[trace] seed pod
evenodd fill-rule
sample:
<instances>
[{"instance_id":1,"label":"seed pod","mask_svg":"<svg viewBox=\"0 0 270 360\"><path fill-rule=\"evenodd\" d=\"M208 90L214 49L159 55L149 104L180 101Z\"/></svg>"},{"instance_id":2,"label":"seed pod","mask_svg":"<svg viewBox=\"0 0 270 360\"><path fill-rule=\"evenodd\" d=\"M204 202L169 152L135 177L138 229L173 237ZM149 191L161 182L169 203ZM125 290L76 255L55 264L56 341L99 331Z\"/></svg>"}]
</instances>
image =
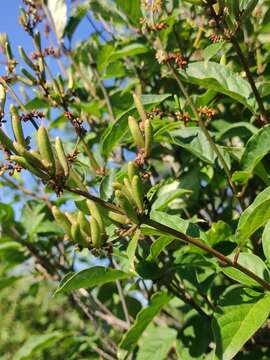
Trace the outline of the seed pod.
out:
<instances>
[{"instance_id":1,"label":"seed pod","mask_svg":"<svg viewBox=\"0 0 270 360\"><path fill-rule=\"evenodd\" d=\"M42 159L42 161L47 168L52 172L50 173L55 173L55 161L52 147L47 130L46 129L42 124L38 129L37 134L37 138L38 146Z\"/></svg>"},{"instance_id":2,"label":"seed pod","mask_svg":"<svg viewBox=\"0 0 270 360\"><path fill-rule=\"evenodd\" d=\"M143 105L141 101L140 95L139 97L138 95L134 93L133 96L135 106L140 116L142 122L144 123L147 119L146 113Z\"/></svg>"},{"instance_id":3,"label":"seed pod","mask_svg":"<svg viewBox=\"0 0 270 360\"><path fill-rule=\"evenodd\" d=\"M78 222L76 222L71 225L71 235L73 239L73 241L79 245L79 246L83 248L88 246L87 242L80 228L80 226Z\"/></svg>"},{"instance_id":4,"label":"seed pod","mask_svg":"<svg viewBox=\"0 0 270 360\"><path fill-rule=\"evenodd\" d=\"M77 222L77 215L74 213L66 212L64 213L66 217L67 217L71 224L73 224Z\"/></svg>"},{"instance_id":5,"label":"seed pod","mask_svg":"<svg viewBox=\"0 0 270 360\"><path fill-rule=\"evenodd\" d=\"M134 202L133 198L131 194L131 186L130 182L127 186L125 186L122 184L118 182L114 182L112 186L113 186L114 190L121 190L121 192L131 201L129 202ZM125 183L125 180L124 181Z\"/></svg>"},{"instance_id":6,"label":"seed pod","mask_svg":"<svg viewBox=\"0 0 270 360\"><path fill-rule=\"evenodd\" d=\"M64 176L64 172L60 162L57 155L55 148L55 146L52 146L54 156L55 166L55 176L58 178L63 178Z\"/></svg>"},{"instance_id":7,"label":"seed pod","mask_svg":"<svg viewBox=\"0 0 270 360\"><path fill-rule=\"evenodd\" d=\"M41 38L40 33L38 30L36 33L35 31L34 37L34 41L36 48L40 53L41 51Z\"/></svg>"},{"instance_id":8,"label":"seed pod","mask_svg":"<svg viewBox=\"0 0 270 360\"><path fill-rule=\"evenodd\" d=\"M37 82L34 76L24 68L22 66L20 69L22 73L33 85L37 83Z\"/></svg>"},{"instance_id":9,"label":"seed pod","mask_svg":"<svg viewBox=\"0 0 270 360\"><path fill-rule=\"evenodd\" d=\"M152 125L149 119L148 118L145 122L145 156L149 156L151 148L151 147L153 140L153 130Z\"/></svg>"},{"instance_id":10,"label":"seed pod","mask_svg":"<svg viewBox=\"0 0 270 360\"><path fill-rule=\"evenodd\" d=\"M136 204L136 201L135 201L132 187L131 182L125 177L123 181L124 182L124 186L121 191L122 191L122 192L132 204Z\"/></svg>"},{"instance_id":11,"label":"seed pod","mask_svg":"<svg viewBox=\"0 0 270 360\"><path fill-rule=\"evenodd\" d=\"M27 78L23 77L24 76L17 75L17 80L28 86L32 86L35 84Z\"/></svg>"},{"instance_id":12,"label":"seed pod","mask_svg":"<svg viewBox=\"0 0 270 360\"><path fill-rule=\"evenodd\" d=\"M122 208L129 219L136 224L139 224L139 220L137 214L132 205L120 190L117 190L115 193L116 198L119 205Z\"/></svg>"},{"instance_id":13,"label":"seed pod","mask_svg":"<svg viewBox=\"0 0 270 360\"><path fill-rule=\"evenodd\" d=\"M14 136L17 142L26 148L27 146L27 144L26 144L23 132L22 124L18 111L14 105L12 103L10 106L10 110L12 126Z\"/></svg>"},{"instance_id":14,"label":"seed pod","mask_svg":"<svg viewBox=\"0 0 270 360\"><path fill-rule=\"evenodd\" d=\"M82 211L79 211L77 217L77 221L79 224L82 231L86 233L88 237L91 237L91 230L90 225L88 221Z\"/></svg>"},{"instance_id":15,"label":"seed pod","mask_svg":"<svg viewBox=\"0 0 270 360\"><path fill-rule=\"evenodd\" d=\"M16 151L19 155L23 157L33 166L42 170L46 170L40 159L33 155L33 153L27 150L20 144L16 142L13 142L13 145Z\"/></svg>"},{"instance_id":16,"label":"seed pod","mask_svg":"<svg viewBox=\"0 0 270 360\"><path fill-rule=\"evenodd\" d=\"M94 217L92 217L90 218L91 236L92 242L94 247L97 248L101 248L103 243L99 225L97 221Z\"/></svg>"},{"instance_id":17,"label":"seed pod","mask_svg":"<svg viewBox=\"0 0 270 360\"><path fill-rule=\"evenodd\" d=\"M3 85L1 83L0 86L0 112L2 116L4 114L4 110L6 99L6 91Z\"/></svg>"},{"instance_id":18,"label":"seed pod","mask_svg":"<svg viewBox=\"0 0 270 360\"><path fill-rule=\"evenodd\" d=\"M24 47L19 46L18 48L20 55L27 65L30 67L35 71L36 71L36 67L34 63L32 61L27 55L23 48Z\"/></svg>"},{"instance_id":19,"label":"seed pod","mask_svg":"<svg viewBox=\"0 0 270 360\"><path fill-rule=\"evenodd\" d=\"M9 61L13 60L14 57L13 56L9 41L7 40L5 44L5 53Z\"/></svg>"},{"instance_id":20,"label":"seed pod","mask_svg":"<svg viewBox=\"0 0 270 360\"><path fill-rule=\"evenodd\" d=\"M129 116L128 119L128 123L130 131L134 140L134 141L138 147L143 148L144 148L144 140L143 135L137 122L135 118L131 116Z\"/></svg>"},{"instance_id":21,"label":"seed pod","mask_svg":"<svg viewBox=\"0 0 270 360\"><path fill-rule=\"evenodd\" d=\"M69 68L68 71L68 89L73 89L75 84L74 80L74 76L71 68Z\"/></svg>"},{"instance_id":22,"label":"seed pod","mask_svg":"<svg viewBox=\"0 0 270 360\"><path fill-rule=\"evenodd\" d=\"M141 180L139 176L137 175L135 175L132 180L132 191L133 197L138 208L142 213L143 210L143 185Z\"/></svg>"},{"instance_id":23,"label":"seed pod","mask_svg":"<svg viewBox=\"0 0 270 360\"><path fill-rule=\"evenodd\" d=\"M87 201L87 205L91 215L97 222L99 226L100 232L100 233L104 233L105 228L104 226L104 222L102 217L102 213L99 207L94 201L88 200Z\"/></svg>"},{"instance_id":24,"label":"seed pod","mask_svg":"<svg viewBox=\"0 0 270 360\"><path fill-rule=\"evenodd\" d=\"M128 224L130 221L126 215L119 214L115 212L111 211L108 211L106 214L109 219L113 221L124 225L124 224Z\"/></svg>"},{"instance_id":25,"label":"seed pod","mask_svg":"<svg viewBox=\"0 0 270 360\"><path fill-rule=\"evenodd\" d=\"M61 227L64 231L66 235L68 235L69 238L71 238L71 223L65 215L55 206L53 206L52 209L52 213L54 217L57 222Z\"/></svg>"},{"instance_id":26,"label":"seed pod","mask_svg":"<svg viewBox=\"0 0 270 360\"><path fill-rule=\"evenodd\" d=\"M4 131L0 128L0 144L6 148L10 151L16 154L17 154L17 153L13 145L13 143L11 139L6 135Z\"/></svg>"},{"instance_id":27,"label":"seed pod","mask_svg":"<svg viewBox=\"0 0 270 360\"><path fill-rule=\"evenodd\" d=\"M62 168L63 168L64 174L67 178L69 175L69 165L64 149L61 139L58 137L56 137L55 142L55 147L56 153Z\"/></svg>"},{"instance_id":28,"label":"seed pod","mask_svg":"<svg viewBox=\"0 0 270 360\"><path fill-rule=\"evenodd\" d=\"M49 180L49 176L37 168L33 167L24 157L15 155L16 156L12 155L14 156L11 156L11 160L15 161L17 163L24 168L28 170L33 174L42 179L46 181Z\"/></svg>"},{"instance_id":29,"label":"seed pod","mask_svg":"<svg viewBox=\"0 0 270 360\"><path fill-rule=\"evenodd\" d=\"M134 163L135 162L130 161L128 164L128 171L127 169L129 181L131 182L133 178L133 176L137 174L137 169Z\"/></svg>"},{"instance_id":30,"label":"seed pod","mask_svg":"<svg viewBox=\"0 0 270 360\"><path fill-rule=\"evenodd\" d=\"M23 26L21 27L26 27L28 23L27 15L25 10L24 8L20 8L19 23Z\"/></svg>"}]
</instances>

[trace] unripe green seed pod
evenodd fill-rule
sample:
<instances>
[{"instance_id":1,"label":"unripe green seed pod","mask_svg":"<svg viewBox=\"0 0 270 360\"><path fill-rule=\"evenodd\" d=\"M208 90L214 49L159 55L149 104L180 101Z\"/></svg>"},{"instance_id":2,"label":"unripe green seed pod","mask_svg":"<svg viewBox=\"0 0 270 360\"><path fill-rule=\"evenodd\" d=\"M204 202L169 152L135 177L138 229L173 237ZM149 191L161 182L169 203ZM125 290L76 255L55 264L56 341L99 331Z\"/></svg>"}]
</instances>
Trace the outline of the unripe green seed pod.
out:
<instances>
[{"instance_id":1,"label":"unripe green seed pod","mask_svg":"<svg viewBox=\"0 0 270 360\"><path fill-rule=\"evenodd\" d=\"M107 214L106 214L109 219L113 221L124 225L124 224L128 224L130 221L127 216L120 214L117 213L112 211L108 211Z\"/></svg>"},{"instance_id":2,"label":"unripe green seed pod","mask_svg":"<svg viewBox=\"0 0 270 360\"><path fill-rule=\"evenodd\" d=\"M125 177L123 181L124 182L124 186L121 190L122 192L132 204L136 204L136 201L135 201L132 187L131 182Z\"/></svg>"},{"instance_id":3,"label":"unripe green seed pod","mask_svg":"<svg viewBox=\"0 0 270 360\"><path fill-rule=\"evenodd\" d=\"M60 90L60 91L63 95L65 92L64 86L64 82L62 77L61 74L58 74L57 77L58 86Z\"/></svg>"},{"instance_id":4,"label":"unripe green seed pod","mask_svg":"<svg viewBox=\"0 0 270 360\"><path fill-rule=\"evenodd\" d=\"M143 105L141 101L140 95L139 97L138 95L134 93L133 96L135 106L140 116L142 122L144 123L147 119L146 113Z\"/></svg>"},{"instance_id":5,"label":"unripe green seed pod","mask_svg":"<svg viewBox=\"0 0 270 360\"><path fill-rule=\"evenodd\" d=\"M19 23L24 27L26 27L28 22L27 16L26 12L24 8L20 8L20 10Z\"/></svg>"},{"instance_id":6,"label":"unripe green seed pod","mask_svg":"<svg viewBox=\"0 0 270 360\"><path fill-rule=\"evenodd\" d=\"M37 134L37 140L39 151L41 155L42 160L44 161L44 165L49 168L49 169L54 175L55 171L55 162L52 145L51 144L48 133L46 129L42 124L38 129Z\"/></svg>"},{"instance_id":7,"label":"unripe green seed pod","mask_svg":"<svg viewBox=\"0 0 270 360\"><path fill-rule=\"evenodd\" d=\"M123 210L127 216L133 223L138 224L139 224L139 220L137 214L132 205L129 201L120 190L117 190L115 193L116 199L119 205Z\"/></svg>"},{"instance_id":8,"label":"unripe green seed pod","mask_svg":"<svg viewBox=\"0 0 270 360\"><path fill-rule=\"evenodd\" d=\"M134 175L137 175L137 166L135 166L134 162L131 162L131 160L128 164L128 168L127 173L128 171L128 176L130 183L132 180Z\"/></svg>"},{"instance_id":9,"label":"unripe green seed pod","mask_svg":"<svg viewBox=\"0 0 270 360\"><path fill-rule=\"evenodd\" d=\"M40 33L38 30L36 33L35 31L34 37L34 41L36 48L40 53L41 51L41 38Z\"/></svg>"},{"instance_id":10,"label":"unripe green seed pod","mask_svg":"<svg viewBox=\"0 0 270 360\"><path fill-rule=\"evenodd\" d=\"M55 166L55 176L59 178L62 177L60 178L64 177L64 173L63 169L59 160L54 146L52 146L54 156Z\"/></svg>"},{"instance_id":11,"label":"unripe green seed pod","mask_svg":"<svg viewBox=\"0 0 270 360\"><path fill-rule=\"evenodd\" d=\"M96 220L98 224L100 229L100 233L104 233L105 229L104 223L102 215L102 213L99 207L94 201L88 200L87 201L87 205L91 215Z\"/></svg>"},{"instance_id":12,"label":"unripe green seed pod","mask_svg":"<svg viewBox=\"0 0 270 360\"><path fill-rule=\"evenodd\" d=\"M25 158L21 156L18 156L14 155L16 156L11 156L11 160L15 161L17 163L24 168L28 170L33 174L42 179L46 181L49 180L49 176L48 175L44 173L40 170L32 166Z\"/></svg>"},{"instance_id":13,"label":"unripe green seed pod","mask_svg":"<svg viewBox=\"0 0 270 360\"><path fill-rule=\"evenodd\" d=\"M27 146L27 144L26 144L23 132L22 124L18 111L14 105L12 104L11 103L10 108L11 120L14 136L17 142L26 148Z\"/></svg>"},{"instance_id":14,"label":"unripe green seed pod","mask_svg":"<svg viewBox=\"0 0 270 360\"><path fill-rule=\"evenodd\" d=\"M76 222L71 225L71 235L73 239L73 241L79 245L80 247L85 248L83 247L88 247L87 241L84 236L80 228L80 226L78 222Z\"/></svg>"},{"instance_id":15,"label":"unripe green seed pod","mask_svg":"<svg viewBox=\"0 0 270 360\"><path fill-rule=\"evenodd\" d=\"M77 217L77 221L79 224L82 231L86 233L88 237L91 237L91 230L90 225L88 221L82 211L79 211Z\"/></svg>"},{"instance_id":16,"label":"unripe green seed pod","mask_svg":"<svg viewBox=\"0 0 270 360\"><path fill-rule=\"evenodd\" d=\"M35 65L30 58L29 58L24 50L20 45L18 49L20 54L20 55L27 65L30 67L35 71L36 71L36 67Z\"/></svg>"},{"instance_id":17,"label":"unripe green seed pod","mask_svg":"<svg viewBox=\"0 0 270 360\"><path fill-rule=\"evenodd\" d=\"M94 217L92 217L90 218L91 236L92 242L94 247L97 248L101 248L102 246L103 241L102 240L102 234L101 234L99 225L97 221Z\"/></svg>"},{"instance_id":18,"label":"unripe green seed pod","mask_svg":"<svg viewBox=\"0 0 270 360\"><path fill-rule=\"evenodd\" d=\"M17 75L17 80L28 86L32 86L34 85L33 81L29 80L29 79L19 75Z\"/></svg>"},{"instance_id":19,"label":"unripe green seed pod","mask_svg":"<svg viewBox=\"0 0 270 360\"><path fill-rule=\"evenodd\" d=\"M17 154L17 153L13 145L13 143L11 139L6 135L4 131L0 128L0 144L2 145L10 151L16 154Z\"/></svg>"},{"instance_id":20,"label":"unripe green seed pod","mask_svg":"<svg viewBox=\"0 0 270 360\"><path fill-rule=\"evenodd\" d=\"M148 118L145 122L145 156L149 156L151 148L151 147L153 140L153 129L151 123L149 119Z\"/></svg>"},{"instance_id":21,"label":"unripe green seed pod","mask_svg":"<svg viewBox=\"0 0 270 360\"><path fill-rule=\"evenodd\" d=\"M129 116L128 119L128 123L130 131L134 140L134 141L138 147L143 148L144 148L144 140L143 135L137 122L135 118L131 116Z\"/></svg>"},{"instance_id":22,"label":"unripe green seed pod","mask_svg":"<svg viewBox=\"0 0 270 360\"><path fill-rule=\"evenodd\" d=\"M20 144L16 142L13 142L13 145L16 151L19 155L23 157L33 166L41 169L42 170L46 170L40 159L33 155L33 153L27 150Z\"/></svg>"},{"instance_id":23,"label":"unripe green seed pod","mask_svg":"<svg viewBox=\"0 0 270 360\"><path fill-rule=\"evenodd\" d=\"M133 197L138 208L142 213L143 210L143 184L139 176L137 175L135 175L132 180L132 191Z\"/></svg>"},{"instance_id":24,"label":"unripe green seed pod","mask_svg":"<svg viewBox=\"0 0 270 360\"><path fill-rule=\"evenodd\" d=\"M13 56L9 41L6 41L5 46L5 53L9 61L13 60L14 57Z\"/></svg>"},{"instance_id":25,"label":"unripe green seed pod","mask_svg":"<svg viewBox=\"0 0 270 360\"><path fill-rule=\"evenodd\" d=\"M58 137L56 137L55 142L55 147L56 153L62 168L63 168L64 174L67 178L69 176L69 172L70 168L69 165L64 149L61 139Z\"/></svg>"},{"instance_id":26,"label":"unripe green seed pod","mask_svg":"<svg viewBox=\"0 0 270 360\"><path fill-rule=\"evenodd\" d=\"M74 213L66 212L64 213L66 217L67 217L71 224L73 224L77 222L77 215Z\"/></svg>"},{"instance_id":27,"label":"unripe green seed pod","mask_svg":"<svg viewBox=\"0 0 270 360\"><path fill-rule=\"evenodd\" d=\"M22 66L20 69L22 73L33 85L37 83L37 82L34 76L24 68Z\"/></svg>"},{"instance_id":28,"label":"unripe green seed pod","mask_svg":"<svg viewBox=\"0 0 270 360\"><path fill-rule=\"evenodd\" d=\"M1 83L0 86L0 112L3 116L4 112L4 110L6 99L6 91L3 85Z\"/></svg>"},{"instance_id":29,"label":"unripe green seed pod","mask_svg":"<svg viewBox=\"0 0 270 360\"><path fill-rule=\"evenodd\" d=\"M71 238L71 223L65 215L55 206L53 206L52 209L52 213L54 217L57 222L61 227L64 231L66 235L68 235L69 238Z\"/></svg>"}]
</instances>

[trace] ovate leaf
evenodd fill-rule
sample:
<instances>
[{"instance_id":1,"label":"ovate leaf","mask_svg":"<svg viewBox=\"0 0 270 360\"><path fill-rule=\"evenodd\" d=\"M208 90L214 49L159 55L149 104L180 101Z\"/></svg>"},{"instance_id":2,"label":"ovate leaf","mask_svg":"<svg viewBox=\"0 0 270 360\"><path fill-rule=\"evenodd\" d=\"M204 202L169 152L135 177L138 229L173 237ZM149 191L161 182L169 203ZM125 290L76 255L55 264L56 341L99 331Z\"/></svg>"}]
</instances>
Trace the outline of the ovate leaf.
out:
<instances>
[{"instance_id":1,"label":"ovate leaf","mask_svg":"<svg viewBox=\"0 0 270 360\"><path fill-rule=\"evenodd\" d=\"M253 233L267 222L270 218L270 187L268 187L260 193L255 199L251 205L241 214L238 224L236 232L236 240L240 246L243 246L248 239Z\"/></svg>"},{"instance_id":2,"label":"ovate leaf","mask_svg":"<svg viewBox=\"0 0 270 360\"><path fill-rule=\"evenodd\" d=\"M269 314L270 306L270 298L269 294L265 295L259 294L246 289L235 289L224 296L224 298L220 301L218 309L215 313L213 323L213 328L215 340L217 345L216 354L220 360L228 360L233 359L236 354L240 351L243 346L262 325L266 320Z\"/></svg>"},{"instance_id":3,"label":"ovate leaf","mask_svg":"<svg viewBox=\"0 0 270 360\"><path fill-rule=\"evenodd\" d=\"M97 266L85 269L76 273L72 273L68 274L63 278L58 287L55 293L56 294L68 292L81 288L88 288L119 280L125 279L131 276L131 275L122 271L114 269L107 268L100 266Z\"/></svg>"},{"instance_id":4,"label":"ovate leaf","mask_svg":"<svg viewBox=\"0 0 270 360\"><path fill-rule=\"evenodd\" d=\"M148 360L146 359L162 360L167 358L167 355L170 349L173 345L176 339L177 331L173 329L169 328L162 327L158 327L152 329L142 340L142 344L139 348L138 354L136 360Z\"/></svg>"},{"instance_id":5,"label":"ovate leaf","mask_svg":"<svg viewBox=\"0 0 270 360\"><path fill-rule=\"evenodd\" d=\"M268 282L270 281L269 271L265 263L257 256L253 254L249 253L240 253L239 257L237 261L239 264L248 269L254 273L259 277L264 280ZM232 267L226 267L221 270L226 274L226 275L236 281L248 286L256 286L256 287L260 286L258 282L242 272L242 271ZM229 258L233 259L234 254Z\"/></svg>"},{"instance_id":6,"label":"ovate leaf","mask_svg":"<svg viewBox=\"0 0 270 360\"><path fill-rule=\"evenodd\" d=\"M68 38L71 39L74 32L81 21L87 13L90 7L90 4L85 4L87 3L79 5L76 6L68 20L67 25L66 25L64 34L67 35Z\"/></svg>"},{"instance_id":7,"label":"ovate leaf","mask_svg":"<svg viewBox=\"0 0 270 360\"><path fill-rule=\"evenodd\" d=\"M138 314L134 323L130 329L125 333L122 339L120 344L120 348L130 351L132 347L136 345L143 332L157 314L159 313L163 306L167 304L171 298L167 292L161 291L163 292L158 292L153 295L150 302L149 306L141 310Z\"/></svg>"},{"instance_id":8,"label":"ovate leaf","mask_svg":"<svg viewBox=\"0 0 270 360\"><path fill-rule=\"evenodd\" d=\"M267 125L259 130L258 132L251 137L247 143L246 147L241 159L241 164L242 170L252 174L252 173L256 166L263 158L266 155L270 152L270 125Z\"/></svg>"},{"instance_id":9,"label":"ovate leaf","mask_svg":"<svg viewBox=\"0 0 270 360\"><path fill-rule=\"evenodd\" d=\"M206 63L202 61L198 61L189 64L185 71L180 71L180 75L185 81L199 85L207 89L210 89L224 94L238 101L244 105L248 107L253 111L255 110L255 102L252 96L252 92L249 83L238 74L234 72L227 66L214 62L210 61Z\"/></svg>"}]
</instances>

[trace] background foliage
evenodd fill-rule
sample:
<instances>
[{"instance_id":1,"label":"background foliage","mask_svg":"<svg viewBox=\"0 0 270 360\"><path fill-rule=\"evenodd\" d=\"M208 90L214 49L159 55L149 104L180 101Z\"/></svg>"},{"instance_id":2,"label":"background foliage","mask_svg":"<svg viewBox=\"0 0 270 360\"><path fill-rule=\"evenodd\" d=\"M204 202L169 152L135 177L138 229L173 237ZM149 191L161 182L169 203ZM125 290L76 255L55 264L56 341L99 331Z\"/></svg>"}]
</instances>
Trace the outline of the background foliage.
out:
<instances>
[{"instance_id":1,"label":"background foliage","mask_svg":"<svg viewBox=\"0 0 270 360\"><path fill-rule=\"evenodd\" d=\"M131 0L74 1L54 0L41 1L23 0L18 21L32 43L32 52L25 51L23 43L18 55L6 33L0 35L2 70L0 81L0 100L1 186L5 195L0 204L0 313L0 359L183 359L269 359L270 257L270 208L269 153L270 149L269 80L269 35L270 13L268 0L186 0ZM76 42L74 38L82 21L88 24L90 35Z\"/></svg>"}]
</instances>

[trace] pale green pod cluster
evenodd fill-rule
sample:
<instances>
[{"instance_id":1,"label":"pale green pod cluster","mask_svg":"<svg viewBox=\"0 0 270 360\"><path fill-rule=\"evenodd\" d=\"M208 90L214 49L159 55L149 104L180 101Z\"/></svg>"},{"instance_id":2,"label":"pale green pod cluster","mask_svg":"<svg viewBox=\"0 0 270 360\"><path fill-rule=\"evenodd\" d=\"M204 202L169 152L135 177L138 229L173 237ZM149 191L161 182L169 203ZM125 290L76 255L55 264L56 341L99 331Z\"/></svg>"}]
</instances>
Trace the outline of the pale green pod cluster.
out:
<instances>
[{"instance_id":1,"label":"pale green pod cluster","mask_svg":"<svg viewBox=\"0 0 270 360\"><path fill-rule=\"evenodd\" d=\"M97 248L101 248L104 242L105 234L105 225L103 219L103 214L101 208L94 201L88 200L87 201L87 205L91 216L90 221L91 235L91 239L94 247Z\"/></svg>"},{"instance_id":2,"label":"pale green pod cluster","mask_svg":"<svg viewBox=\"0 0 270 360\"><path fill-rule=\"evenodd\" d=\"M117 203L124 212L131 222L138 224L140 223L139 214L143 214L144 206L143 201L144 195L143 184L135 166L132 162L129 162L128 167L128 177L125 177L122 184L118 182L114 182L113 186L115 190L115 195Z\"/></svg>"},{"instance_id":3,"label":"pale green pod cluster","mask_svg":"<svg viewBox=\"0 0 270 360\"><path fill-rule=\"evenodd\" d=\"M26 145L25 137L23 132L22 123L17 109L12 103L10 106L10 111L12 128L14 136L16 141L25 148L27 148L27 143Z\"/></svg>"}]
</instances>

